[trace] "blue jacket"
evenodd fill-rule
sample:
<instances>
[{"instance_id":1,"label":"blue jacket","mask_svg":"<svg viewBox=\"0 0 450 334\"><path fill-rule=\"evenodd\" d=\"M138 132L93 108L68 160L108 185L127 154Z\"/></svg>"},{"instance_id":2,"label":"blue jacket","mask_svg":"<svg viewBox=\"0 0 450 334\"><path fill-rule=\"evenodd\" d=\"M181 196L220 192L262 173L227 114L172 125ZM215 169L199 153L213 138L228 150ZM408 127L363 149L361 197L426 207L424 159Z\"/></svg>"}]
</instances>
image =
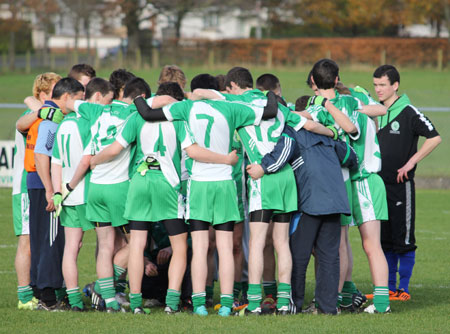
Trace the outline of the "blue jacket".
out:
<instances>
[{"instance_id":1,"label":"blue jacket","mask_svg":"<svg viewBox=\"0 0 450 334\"><path fill-rule=\"evenodd\" d=\"M296 131L289 126L285 126L283 133L272 152L265 155L261 163L265 173L274 173L283 168L286 163L290 163L296 178L298 194L298 205L299 211L311 215L343 214L347 215L351 214L342 173L341 166L351 168L357 167L357 158L355 152L347 143L340 141L335 141L328 137L315 134L303 129Z\"/></svg>"}]
</instances>

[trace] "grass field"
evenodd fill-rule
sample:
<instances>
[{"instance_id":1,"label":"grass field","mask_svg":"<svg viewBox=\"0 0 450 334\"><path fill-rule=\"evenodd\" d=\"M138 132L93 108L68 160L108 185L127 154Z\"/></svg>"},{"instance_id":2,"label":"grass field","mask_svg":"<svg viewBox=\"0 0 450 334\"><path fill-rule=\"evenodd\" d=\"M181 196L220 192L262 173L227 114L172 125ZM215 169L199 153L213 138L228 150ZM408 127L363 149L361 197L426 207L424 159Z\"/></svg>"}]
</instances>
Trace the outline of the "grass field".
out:
<instances>
[{"instance_id":1,"label":"grass field","mask_svg":"<svg viewBox=\"0 0 450 334\"><path fill-rule=\"evenodd\" d=\"M11 199L10 190L0 189L0 227L3 232L0 237L0 279L1 283L0 316L0 333L43 333L47 332L60 333L198 333L310 333L390 333L450 333L450 269L448 257L450 249L450 190L421 190L417 192L416 236L419 247L417 251L416 265L411 283L411 291L412 299L408 302L393 302L391 315L344 314L336 317L326 316L302 315L283 317L270 316L255 318L242 318L234 317L223 319L216 315L200 318L185 313L170 317L163 313L161 309L153 309L151 316L135 316L131 314L108 314L89 312L83 314L71 313L49 313L17 310L16 277L14 270L14 261L16 242L13 232L11 214ZM359 288L367 294L372 288L367 261L361 248L359 234L356 228L350 230L350 240L352 244L355 264L353 278ZM94 257L95 241L94 231L86 234L79 262L79 282L81 287L95 279ZM311 265L307 278L307 301L312 297L314 285Z\"/></svg>"},{"instance_id":2,"label":"grass field","mask_svg":"<svg viewBox=\"0 0 450 334\"><path fill-rule=\"evenodd\" d=\"M450 71L438 72L434 70L416 69L401 69L401 88L400 93L406 92L414 104L419 107L450 107L448 100L448 95L450 91ZM431 156L421 162L417 171L417 176L428 177L450 177L450 145L446 145L450 136L450 113L434 112L424 112L435 124L443 139L443 143L435 150ZM22 103L25 96L30 95L33 81L37 73L28 75L22 74L8 74L0 75L0 103ZM281 82L284 96L290 101L295 101L297 97L311 93L305 82L308 73L308 69L281 68L270 71L279 77ZM366 68L359 69L345 68L341 70L341 78L344 83L350 86L357 84L367 88L373 95L372 82L372 69ZM1 120L0 125L0 140L14 139L14 123L23 111L16 109L0 109ZM159 75L159 70L139 71L135 74L147 80L154 91L157 87L156 83ZM226 73L227 68L216 69L211 71L205 68L184 68L188 81L197 74L207 72L214 74ZM268 71L263 68L253 68L252 73L255 80L260 75ZM103 71L97 75L105 77L109 77L109 72Z\"/></svg>"}]
</instances>

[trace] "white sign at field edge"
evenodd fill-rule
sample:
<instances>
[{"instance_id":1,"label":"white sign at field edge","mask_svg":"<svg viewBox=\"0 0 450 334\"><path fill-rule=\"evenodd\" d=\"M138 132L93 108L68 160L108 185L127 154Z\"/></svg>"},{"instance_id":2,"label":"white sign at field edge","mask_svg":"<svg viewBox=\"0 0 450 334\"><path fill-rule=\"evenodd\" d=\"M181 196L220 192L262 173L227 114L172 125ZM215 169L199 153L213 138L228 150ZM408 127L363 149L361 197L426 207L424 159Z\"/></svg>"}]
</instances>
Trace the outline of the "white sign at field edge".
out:
<instances>
[{"instance_id":1,"label":"white sign at field edge","mask_svg":"<svg viewBox=\"0 0 450 334\"><path fill-rule=\"evenodd\" d=\"M14 161L13 163L14 149L14 141L0 141L0 187L12 187L13 181L13 169Z\"/></svg>"}]
</instances>

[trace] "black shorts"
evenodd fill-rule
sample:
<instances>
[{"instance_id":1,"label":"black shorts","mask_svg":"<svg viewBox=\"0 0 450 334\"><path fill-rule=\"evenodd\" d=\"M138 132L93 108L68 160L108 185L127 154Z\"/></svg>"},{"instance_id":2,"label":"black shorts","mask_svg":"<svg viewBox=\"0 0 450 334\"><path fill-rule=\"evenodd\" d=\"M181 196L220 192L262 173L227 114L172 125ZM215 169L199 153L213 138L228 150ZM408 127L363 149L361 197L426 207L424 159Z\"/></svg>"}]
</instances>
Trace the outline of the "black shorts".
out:
<instances>
[{"instance_id":1,"label":"black shorts","mask_svg":"<svg viewBox=\"0 0 450 334\"><path fill-rule=\"evenodd\" d=\"M271 219L273 222L282 223L290 223L291 219L291 213L275 214L274 215L274 210L258 210L250 213L250 222L261 222L270 223Z\"/></svg>"},{"instance_id":2,"label":"black shorts","mask_svg":"<svg viewBox=\"0 0 450 334\"><path fill-rule=\"evenodd\" d=\"M395 184L391 184L385 183L386 189L389 219L381 222L381 243L384 251L390 251L398 253L405 253L410 251L414 251L417 247L415 243L415 188L414 180L411 179L405 183Z\"/></svg>"},{"instance_id":3,"label":"black shorts","mask_svg":"<svg viewBox=\"0 0 450 334\"><path fill-rule=\"evenodd\" d=\"M184 220L182 219L173 219L169 220L166 220L162 221L167 232L169 236L174 236L180 234L189 232L188 231L188 227ZM129 222L130 230L134 230L147 231L149 230L152 223L153 222L143 221L131 221Z\"/></svg>"},{"instance_id":4,"label":"black shorts","mask_svg":"<svg viewBox=\"0 0 450 334\"><path fill-rule=\"evenodd\" d=\"M190 227L190 231L192 232L197 231L205 231L209 230L210 223L205 221L197 220L189 220ZM211 226L217 231L228 231L232 232L234 229L235 222L234 221L230 221L222 224L218 224Z\"/></svg>"}]
</instances>

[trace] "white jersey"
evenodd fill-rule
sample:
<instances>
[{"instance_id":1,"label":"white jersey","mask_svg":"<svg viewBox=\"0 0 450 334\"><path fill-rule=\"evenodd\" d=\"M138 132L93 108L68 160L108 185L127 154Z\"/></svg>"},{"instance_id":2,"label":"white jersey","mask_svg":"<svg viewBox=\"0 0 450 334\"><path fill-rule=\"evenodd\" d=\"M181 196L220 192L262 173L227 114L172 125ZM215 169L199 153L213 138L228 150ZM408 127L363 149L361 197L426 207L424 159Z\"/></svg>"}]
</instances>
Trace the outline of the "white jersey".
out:
<instances>
[{"instance_id":1,"label":"white jersey","mask_svg":"<svg viewBox=\"0 0 450 334\"><path fill-rule=\"evenodd\" d=\"M26 140L26 136L25 136L17 130L15 130L15 141L13 169L13 176L12 195L23 193L27 193L26 179L27 173L24 167L25 150ZM32 112L31 110L28 110L22 114L22 116Z\"/></svg>"},{"instance_id":2,"label":"white jersey","mask_svg":"<svg viewBox=\"0 0 450 334\"><path fill-rule=\"evenodd\" d=\"M201 146L221 154L227 154L231 151L233 135L236 128L249 125L260 123L263 112L263 108L241 103L232 103L224 101L194 101L187 100L172 104L163 108L166 117L169 121L176 120L184 120L188 122L191 130L195 137L195 141ZM199 181L223 181L232 179L232 166L223 164L218 164L204 163L189 159L188 163L192 162L192 167L187 166L190 171L192 180Z\"/></svg>"},{"instance_id":3,"label":"white jersey","mask_svg":"<svg viewBox=\"0 0 450 334\"><path fill-rule=\"evenodd\" d=\"M91 142L90 146L86 148L86 154L97 154L114 142L116 135L121 129L130 113L135 110L132 106L119 101L115 101L110 105L103 106L103 105L79 102L75 104L75 111L84 117L90 120L91 128ZM111 161L99 165L92 171L90 183L99 184L114 184L123 182L129 180L129 172L132 156L130 149L125 149Z\"/></svg>"},{"instance_id":4,"label":"white jersey","mask_svg":"<svg viewBox=\"0 0 450 334\"><path fill-rule=\"evenodd\" d=\"M143 160L149 157L157 160L160 165L161 170L167 180L175 189L179 190L181 171L181 159L183 150L195 143L193 136L188 127L186 122L161 122L153 123L144 121L136 111L127 120L124 126L116 139L125 149L135 142L138 157Z\"/></svg>"},{"instance_id":5,"label":"white jersey","mask_svg":"<svg viewBox=\"0 0 450 334\"><path fill-rule=\"evenodd\" d=\"M51 162L62 166L62 183L64 184L71 181L80 162L83 157L85 149L89 146L89 126L88 122L80 117L79 119L75 113L71 113L61 122L56 133L56 140L53 149ZM80 182L68 196L64 201L62 205L71 206L86 204L87 185L89 181L83 178Z\"/></svg>"}]
</instances>

